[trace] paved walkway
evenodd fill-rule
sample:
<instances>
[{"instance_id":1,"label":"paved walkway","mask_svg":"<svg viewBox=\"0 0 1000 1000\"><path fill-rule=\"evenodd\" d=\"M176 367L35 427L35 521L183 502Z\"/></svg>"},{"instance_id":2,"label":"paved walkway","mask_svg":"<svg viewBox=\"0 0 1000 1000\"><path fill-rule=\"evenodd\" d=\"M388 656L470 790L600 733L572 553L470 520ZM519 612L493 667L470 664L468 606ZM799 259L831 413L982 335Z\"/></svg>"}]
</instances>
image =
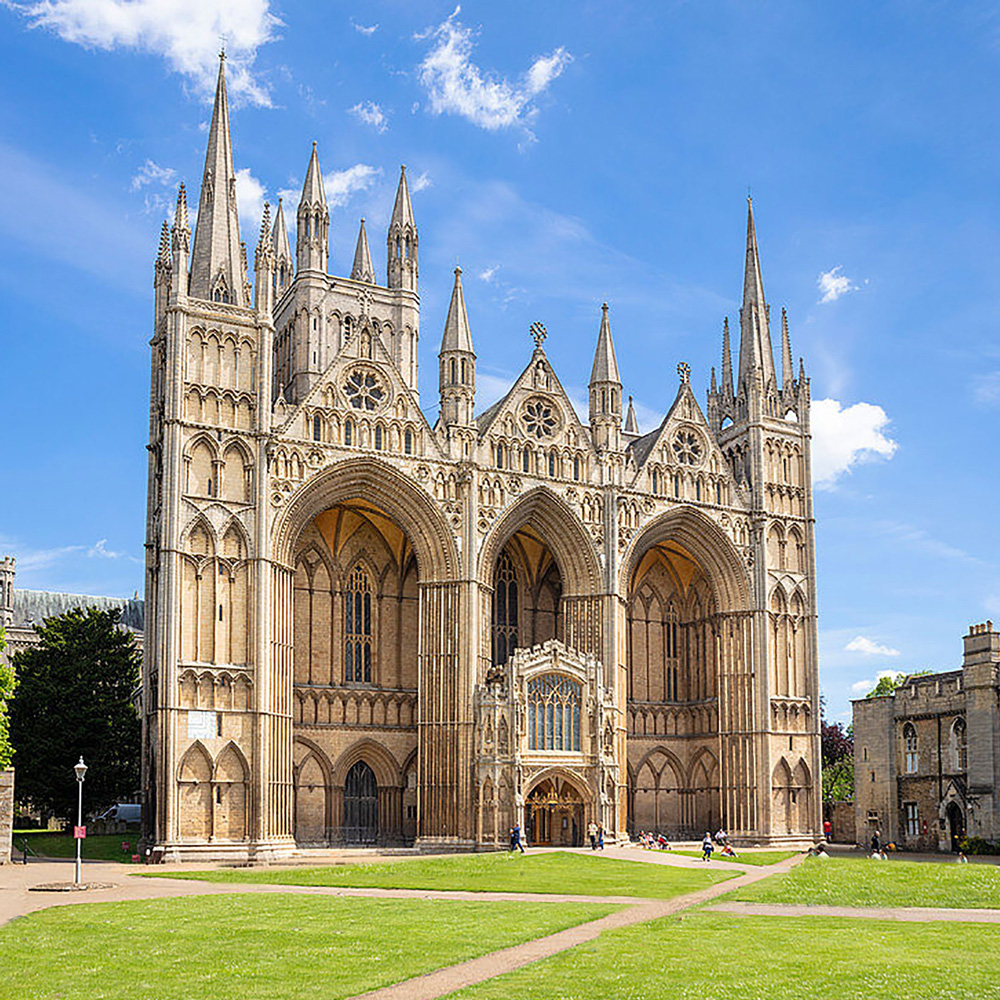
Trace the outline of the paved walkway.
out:
<instances>
[{"instance_id":1,"label":"paved walkway","mask_svg":"<svg viewBox=\"0 0 1000 1000\"><path fill-rule=\"evenodd\" d=\"M793 904L759 904L727 901L705 908L709 910L740 916L797 917L837 917L860 918L909 922L957 922L1000 923L1000 909L897 907L851 907Z\"/></svg>"}]
</instances>

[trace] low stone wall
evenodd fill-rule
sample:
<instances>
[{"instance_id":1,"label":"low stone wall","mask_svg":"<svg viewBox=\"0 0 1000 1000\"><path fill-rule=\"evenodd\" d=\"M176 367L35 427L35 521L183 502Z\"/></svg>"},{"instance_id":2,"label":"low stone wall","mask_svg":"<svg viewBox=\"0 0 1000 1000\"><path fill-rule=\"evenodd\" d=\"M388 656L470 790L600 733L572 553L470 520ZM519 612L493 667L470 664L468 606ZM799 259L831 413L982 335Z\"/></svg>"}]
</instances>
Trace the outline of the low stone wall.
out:
<instances>
[{"instance_id":1,"label":"low stone wall","mask_svg":"<svg viewBox=\"0 0 1000 1000\"><path fill-rule=\"evenodd\" d=\"M833 843L856 844L855 815L855 807L853 802L849 801L824 802L824 820L831 821L832 831L829 839Z\"/></svg>"},{"instance_id":2,"label":"low stone wall","mask_svg":"<svg viewBox=\"0 0 1000 1000\"><path fill-rule=\"evenodd\" d=\"M10 863L11 859L12 838L14 811L14 769L0 771L0 865Z\"/></svg>"}]
</instances>

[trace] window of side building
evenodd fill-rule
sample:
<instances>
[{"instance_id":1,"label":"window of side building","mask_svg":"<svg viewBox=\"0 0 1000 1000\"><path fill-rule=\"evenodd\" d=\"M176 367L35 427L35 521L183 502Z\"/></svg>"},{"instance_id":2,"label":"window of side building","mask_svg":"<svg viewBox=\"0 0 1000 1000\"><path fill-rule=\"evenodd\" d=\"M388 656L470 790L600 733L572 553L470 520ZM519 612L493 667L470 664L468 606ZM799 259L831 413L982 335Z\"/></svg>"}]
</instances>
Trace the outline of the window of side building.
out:
<instances>
[{"instance_id":1,"label":"window of side building","mask_svg":"<svg viewBox=\"0 0 1000 1000\"><path fill-rule=\"evenodd\" d=\"M911 774L918 772L918 751L917 736L915 728L912 724L908 723L904 727L903 731L904 751L904 768L906 773Z\"/></svg>"},{"instance_id":2,"label":"window of side building","mask_svg":"<svg viewBox=\"0 0 1000 1000\"><path fill-rule=\"evenodd\" d=\"M920 833L918 804L914 802L904 803L904 810L906 833L908 837L917 837Z\"/></svg>"}]
</instances>

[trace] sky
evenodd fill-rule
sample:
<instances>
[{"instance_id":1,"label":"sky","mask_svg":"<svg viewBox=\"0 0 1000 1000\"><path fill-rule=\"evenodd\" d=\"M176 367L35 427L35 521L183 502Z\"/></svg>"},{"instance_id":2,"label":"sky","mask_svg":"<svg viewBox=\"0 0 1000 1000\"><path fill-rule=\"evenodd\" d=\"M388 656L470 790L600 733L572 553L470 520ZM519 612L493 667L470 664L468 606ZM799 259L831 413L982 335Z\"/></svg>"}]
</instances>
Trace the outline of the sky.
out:
<instances>
[{"instance_id":1,"label":"sky","mask_svg":"<svg viewBox=\"0 0 1000 1000\"><path fill-rule=\"evenodd\" d=\"M366 218L377 270L384 276L384 236L400 164L406 162L420 235L422 405L436 418L436 354L456 264L461 266L479 365L480 409L497 398L530 357L529 323L545 322L548 354L573 398L583 400L603 301L609 302L619 365L645 431L656 425L675 396L677 362L688 361L702 403L726 316L739 324L747 193L752 190L766 294L774 313L787 306L793 350L804 357L812 388L821 683L831 718L849 721L849 698L863 696L882 672L955 668L968 625L1000 614L996 427L1000 401L1000 198L1000 12L988 3L547 2L455 3L371 0L364 4L251 0L0 0L0 450L0 552L18 556L18 587L117 596L142 590L153 262L159 227L183 179L197 200L218 50L225 43L243 235L252 255L264 200L285 196L293 213L313 140L317 141L331 210L331 267L349 271L360 217Z\"/></svg>"}]
</instances>

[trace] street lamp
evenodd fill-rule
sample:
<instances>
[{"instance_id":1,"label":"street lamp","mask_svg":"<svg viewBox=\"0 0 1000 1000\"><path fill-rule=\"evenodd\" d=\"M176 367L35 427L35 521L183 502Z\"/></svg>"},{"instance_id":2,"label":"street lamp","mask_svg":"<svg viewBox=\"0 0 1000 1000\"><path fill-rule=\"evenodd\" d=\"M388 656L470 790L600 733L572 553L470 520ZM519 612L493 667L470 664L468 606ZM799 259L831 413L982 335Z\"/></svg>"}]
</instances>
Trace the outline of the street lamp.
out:
<instances>
[{"instance_id":1,"label":"street lamp","mask_svg":"<svg viewBox=\"0 0 1000 1000\"><path fill-rule=\"evenodd\" d=\"M78 784L78 818L76 834L76 854L75 885L81 885L81 853L82 839L80 835L83 824L82 809L82 789L86 773L88 769L81 755L77 765L75 765L74 770Z\"/></svg>"}]
</instances>

